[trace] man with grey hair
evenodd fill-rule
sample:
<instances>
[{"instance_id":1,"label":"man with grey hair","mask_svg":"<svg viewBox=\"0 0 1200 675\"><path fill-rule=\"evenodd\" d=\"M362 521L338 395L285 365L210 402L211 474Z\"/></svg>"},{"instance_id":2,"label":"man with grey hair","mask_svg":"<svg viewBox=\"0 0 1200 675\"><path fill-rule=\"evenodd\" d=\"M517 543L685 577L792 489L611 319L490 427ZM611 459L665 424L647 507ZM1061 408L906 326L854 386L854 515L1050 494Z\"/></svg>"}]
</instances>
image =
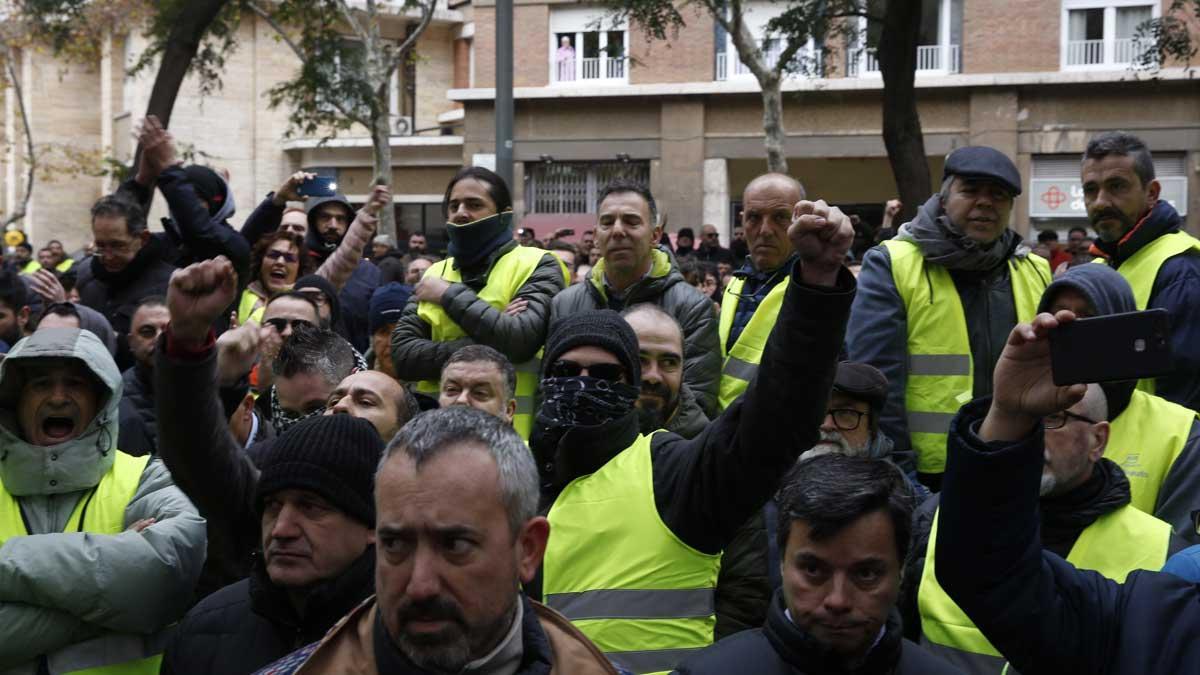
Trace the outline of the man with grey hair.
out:
<instances>
[{"instance_id":1,"label":"man with grey hair","mask_svg":"<svg viewBox=\"0 0 1200 675\"><path fill-rule=\"evenodd\" d=\"M498 417L510 425L519 405L516 395L517 372L508 358L492 347L477 344L463 347L452 354L443 367L440 379L438 402L441 407L468 406Z\"/></svg>"},{"instance_id":2,"label":"man with grey hair","mask_svg":"<svg viewBox=\"0 0 1200 675\"><path fill-rule=\"evenodd\" d=\"M847 334L848 359L877 367L889 381L889 397L880 421L881 430L896 443L896 460L909 472L913 453L921 481L936 490L944 470L947 432L953 415L964 401L992 393L992 372L1012 327L1033 317L1042 293L1051 280L1049 265L1043 258L1032 256L1019 235L1007 227L1015 197L1021 193L1021 176L1012 161L998 150L980 145L959 148L946 157L941 192L922 205L914 219L901 227L897 236L865 254Z\"/></svg>"},{"instance_id":3,"label":"man with grey hair","mask_svg":"<svg viewBox=\"0 0 1200 675\"><path fill-rule=\"evenodd\" d=\"M487 673L533 673L612 674L620 672L564 617L521 594L519 585L530 582L543 559L550 528L547 518L538 515L539 483L534 459L518 434L498 417L464 405L423 413L401 431L387 447L376 474L376 598L359 606L322 640L293 654L267 669L272 674L353 672L356 664L374 662L376 672Z\"/></svg>"},{"instance_id":4,"label":"man with grey hair","mask_svg":"<svg viewBox=\"0 0 1200 675\"><path fill-rule=\"evenodd\" d=\"M1119 582L1136 569L1160 570L1169 555L1186 544L1172 534L1170 525L1131 506L1130 483L1120 466L1104 457L1110 434L1109 411L1104 391L1099 384L1089 384L1084 398L1068 408L1042 418L1045 435L1045 462L1042 470L1039 509L1041 547L1073 563L1077 568L1094 570ZM914 515L914 552L905 571L902 607L914 638L918 626L923 646L970 673L1003 672L1006 662L941 587L933 565L937 540L938 496L929 499ZM954 547L953 540L946 539L941 544Z\"/></svg>"}]
</instances>

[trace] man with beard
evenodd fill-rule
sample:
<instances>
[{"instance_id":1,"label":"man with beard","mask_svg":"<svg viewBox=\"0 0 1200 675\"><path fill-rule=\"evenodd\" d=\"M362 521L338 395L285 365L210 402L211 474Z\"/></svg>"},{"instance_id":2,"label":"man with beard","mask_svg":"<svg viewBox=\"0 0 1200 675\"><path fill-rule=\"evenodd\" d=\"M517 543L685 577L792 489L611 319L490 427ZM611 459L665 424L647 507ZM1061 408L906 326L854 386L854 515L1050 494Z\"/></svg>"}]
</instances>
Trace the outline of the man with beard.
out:
<instances>
[{"instance_id":1,"label":"man with beard","mask_svg":"<svg viewBox=\"0 0 1200 675\"><path fill-rule=\"evenodd\" d=\"M499 418L469 407L457 406L423 414L402 430L388 446L376 474L377 535L376 598L357 607L324 638L261 671L269 675L341 673L435 673L616 675L617 671L591 643L560 614L526 598L518 588L532 579L541 563L550 528L546 518L538 514L537 468L521 438Z\"/></svg>"},{"instance_id":2,"label":"man with beard","mask_svg":"<svg viewBox=\"0 0 1200 675\"><path fill-rule=\"evenodd\" d=\"M0 338L5 344L4 351L16 344L22 337L29 319L31 310L27 302L29 291L24 283L15 272L6 267L0 266Z\"/></svg>"},{"instance_id":3,"label":"man with beard","mask_svg":"<svg viewBox=\"0 0 1200 675\"><path fill-rule=\"evenodd\" d=\"M800 254L788 275L788 287L759 371L746 393L690 441L665 430L642 435L636 405L642 380L637 337L628 323L612 310L583 311L563 316L547 338L542 384L543 399L530 443L542 473L542 504L553 529L540 578L530 592L564 613L615 662L637 673L667 672L684 656L711 643L714 629L713 598L721 553L747 518L764 504L801 450L816 443L854 290L854 278L841 264L854 236L848 218L823 202L798 202L788 237Z\"/></svg>"},{"instance_id":4,"label":"man with beard","mask_svg":"<svg viewBox=\"0 0 1200 675\"><path fill-rule=\"evenodd\" d=\"M362 251L373 232L373 228L358 247L353 270L338 295L340 314L339 332L361 353L370 347L370 336L367 321L370 297L374 289L380 285L380 271L374 264L362 258ZM306 234L306 243L309 253L318 267L337 251L355 219L355 210L345 197L340 195L308 199L306 206L308 217L308 230Z\"/></svg>"},{"instance_id":5,"label":"man with beard","mask_svg":"<svg viewBox=\"0 0 1200 675\"><path fill-rule=\"evenodd\" d=\"M1170 525L1131 506L1130 483L1121 467L1104 456L1110 436L1109 409L1102 387L1091 383L1084 398L1066 410L1046 416L1041 423L1045 430L1045 461L1041 478L1039 508L1040 546L1080 568L1093 570L1120 583L1135 569L1160 570L1169 555L1186 544L1172 535ZM905 570L905 624L915 640L919 634L922 645L970 674L1003 673L1007 662L940 586L934 569L935 551L938 545L938 496L928 500L914 516L914 553ZM955 541L946 539L939 544L955 548Z\"/></svg>"},{"instance_id":6,"label":"man with beard","mask_svg":"<svg viewBox=\"0 0 1200 675\"><path fill-rule=\"evenodd\" d=\"M880 423L884 433L896 444L897 457L909 472L914 451L920 480L936 491L945 465L946 435L952 418L963 401L992 392L991 374L1013 325L1031 319L1052 274L1045 259L1032 255L1018 234L1007 228L1014 198L1021 193L1019 171L1009 158L991 147L974 146L957 149L946 158L941 191L923 204L914 220L901 226L898 236L866 252L859 278L861 292L857 295L848 330L848 359L873 365L886 375L891 389Z\"/></svg>"},{"instance_id":7,"label":"man with beard","mask_svg":"<svg viewBox=\"0 0 1200 675\"><path fill-rule=\"evenodd\" d=\"M639 428L644 435L662 429L673 432L690 439L700 434L709 422L689 388L683 384L683 342L682 331L674 318L652 303L642 303L627 309L622 316L637 335L641 374L641 393L638 398Z\"/></svg>"},{"instance_id":8,"label":"man with beard","mask_svg":"<svg viewBox=\"0 0 1200 675\"><path fill-rule=\"evenodd\" d=\"M1139 389L1195 410L1200 410L1200 241L1183 231L1183 219L1169 203L1160 199L1161 185L1156 179L1151 154L1141 139L1123 132L1109 132L1095 137L1088 143L1081 169L1084 199L1090 221L1099 236L1091 251L1103 258L1132 285L1137 310L1161 308L1169 313L1171 332L1169 340L1172 357L1172 374L1139 382Z\"/></svg>"}]
</instances>

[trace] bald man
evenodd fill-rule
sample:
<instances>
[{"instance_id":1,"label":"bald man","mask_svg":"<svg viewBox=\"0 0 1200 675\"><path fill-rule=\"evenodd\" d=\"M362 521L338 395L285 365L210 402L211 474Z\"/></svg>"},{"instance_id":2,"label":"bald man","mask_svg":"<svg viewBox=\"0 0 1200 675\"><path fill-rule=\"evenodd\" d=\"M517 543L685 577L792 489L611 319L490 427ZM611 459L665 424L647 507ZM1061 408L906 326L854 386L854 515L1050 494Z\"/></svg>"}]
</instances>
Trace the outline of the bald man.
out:
<instances>
[{"instance_id":1,"label":"bald man","mask_svg":"<svg viewBox=\"0 0 1200 675\"><path fill-rule=\"evenodd\" d=\"M780 282L784 281L795 257L787 232L792 222L792 207L806 196L800 181L784 174L768 173L753 179L743 191L742 226L750 253L743 267L734 272L734 277L725 290L720 312L719 335L724 363L719 391L719 403L723 410L744 392L760 361L763 348L777 317L786 285Z\"/></svg>"},{"instance_id":2,"label":"bald man","mask_svg":"<svg viewBox=\"0 0 1200 675\"><path fill-rule=\"evenodd\" d=\"M627 309L622 315L637 335L641 368L640 394L637 403L640 432L646 435L663 428L689 439L699 435L709 422L695 397L683 381L683 337L679 324L673 317L654 304L641 303Z\"/></svg>"}]
</instances>

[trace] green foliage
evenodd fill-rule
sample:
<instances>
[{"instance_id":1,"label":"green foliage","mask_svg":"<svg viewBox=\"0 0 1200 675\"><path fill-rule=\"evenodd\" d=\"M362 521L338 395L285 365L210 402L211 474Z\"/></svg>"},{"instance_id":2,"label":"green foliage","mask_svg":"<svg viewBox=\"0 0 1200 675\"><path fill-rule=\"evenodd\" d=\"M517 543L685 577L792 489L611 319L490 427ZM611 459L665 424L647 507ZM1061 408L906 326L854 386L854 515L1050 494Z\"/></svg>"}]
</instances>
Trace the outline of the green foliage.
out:
<instances>
[{"instance_id":1,"label":"green foliage","mask_svg":"<svg viewBox=\"0 0 1200 675\"><path fill-rule=\"evenodd\" d=\"M237 31L243 15L243 5L239 2L228 2L209 26L194 57L189 64L188 73L196 78L201 95L207 95L222 88L221 76L227 58L237 49ZM188 0L168 0L155 2L155 11L149 14L144 31L149 43L128 71L130 76L135 76L155 65L167 47L172 28L179 22L182 14L187 10Z\"/></svg>"},{"instance_id":2,"label":"green foliage","mask_svg":"<svg viewBox=\"0 0 1200 675\"><path fill-rule=\"evenodd\" d=\"M1191 62L1200 49L1200 35L1194 35L1191 27L1200 26L1200 0L1173 0L1166 12L1158 18L1147 21L1138 26L1134 36L1137 41L1148 46L1139 56L1132 66L1139 69L1155 70L1172 60L1182 62L1185 68L1191 68Z\"/></svg>"}]
</instances>

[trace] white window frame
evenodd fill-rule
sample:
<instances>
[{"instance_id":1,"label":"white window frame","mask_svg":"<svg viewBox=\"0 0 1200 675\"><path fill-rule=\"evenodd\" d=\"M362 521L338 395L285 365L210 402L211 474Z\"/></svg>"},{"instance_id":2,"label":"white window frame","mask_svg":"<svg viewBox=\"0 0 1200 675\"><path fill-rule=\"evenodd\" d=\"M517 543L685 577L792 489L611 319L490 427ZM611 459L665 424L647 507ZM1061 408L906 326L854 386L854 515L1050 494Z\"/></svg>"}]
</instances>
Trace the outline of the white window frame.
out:
<instances>
[{"instance_id":1,"label":"white window frame","mask_svg":"<svg viewBox=\"0 0 1200 675\"><path fill-rule=\"evenodd\" d=\"M1116 21L1116 12L1118 8L1150 6L1151 10L1151 19L1158 19L1161 15L1161 2L1142 0L1063 0L1061 9L1060 32L1060 69L1064 71L1077 71L1125 69L1130 63L1118 63L1114 61ZM1104 9L1103 30L1103 59L1101 64L1068 65L1069 25L1069 17L1072 10Z\"/></svg>"},{"instance_id":2,"label":"white window frame","mask_svg":"<svg viewBox=\"0 0 1200 675\"><path fill-rule=\"evenodd\" d=\"M918 51L923 47L935 47L941 50L940 59L942 67L934 69L919 69L920 57L918 53L918 67L916 74L922 76L932 75L936 76L954 74L960 71L962 45L951 44L952 32L952 0L940 0L939 5L938 30L938 41L936 45L918 45ZM876 62L874 70L867 70L872 50L866 48L868 28L868 18L858 17L860 46L857 50L854 77L865 78L883 78Z\"/></svg>"},{"instance_id":3,"label":"white window frame","mask_svg":"<svg viewBox=\"0 0 1200 675\"><path fill-rule=\"evenodd\" d=\"M746 1L742 5L745 10L743 19L748 25L750 32L757 40L759 48L762 49L767 39L784 40L781 36L767 35L766 27L770 20L782 14L787 7L780 5ZM716 77L718 81L726 80L741 81L745 80L756 81L754 74L748 69L744 68L731 34L725 30L725 49L723 53L718 53L716 59ZM812 54L815 50L815 42L811 35L807 42L798 54ZM797 77L797 74L787 74L786 77ZM739 72L739 66L743 66L744 72Z\"/></svg>"},{"instance_id":4,"label":"white window frame","mask_svg":"<svg viewBox=\"0 0 1200 675\"><path fill-rule=\"evenodd\" d=\"M627 22L613 26L604 9L582 6L553 6L551 10L548 41L548 54L549 82L551 86L562 87L593 86L597 84L627 84L629 80L630 60L630 37ZM575 39L574 80L558 80L558 66L556 56L559 47L558 38L559 33L572 33ZM598 32L600 53L598 68L601 77L584 79L583 34ZM608 77L610 57L607 51L609 32L622 32L624 63L621 77Z\"/></svg>"}]
</instances>

